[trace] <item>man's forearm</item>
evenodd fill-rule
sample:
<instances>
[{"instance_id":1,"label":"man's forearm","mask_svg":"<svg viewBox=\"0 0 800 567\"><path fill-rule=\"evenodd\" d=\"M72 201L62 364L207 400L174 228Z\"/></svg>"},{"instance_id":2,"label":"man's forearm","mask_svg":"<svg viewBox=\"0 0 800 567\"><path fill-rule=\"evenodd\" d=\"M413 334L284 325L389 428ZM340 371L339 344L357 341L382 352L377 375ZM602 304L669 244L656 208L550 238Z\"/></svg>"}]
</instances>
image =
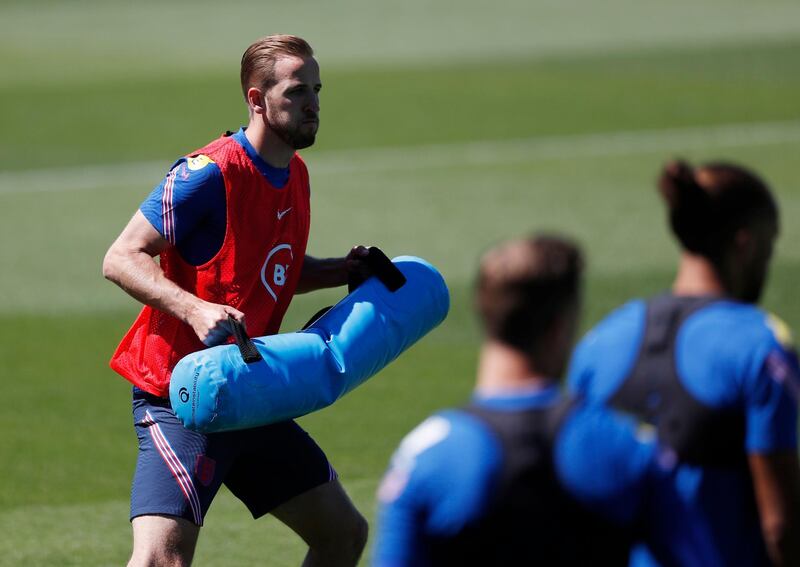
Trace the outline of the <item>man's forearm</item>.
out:
<instances>
[{"instance_id":1,"label":"man's forearm","mask_svg":"<svg viewBox=\"0 0 800 567\"><path fill-rule=\"evenodd\" d=\"M139 252L123 254L112 248L105 257L103 264L103 276L113 282L138 301L167 313L186 323L190 313L199 299L165 277L159 265L146 252Z\"/></svg>"},{"instance_id":2,"label":"man's forearm","mask_svg":"<svg viewBox=\"0 0 800 567\"><path fill-rule=\"evenodd\" d=\"M800 468L798 464L798 456L792 451L763 455L751 454L748 459L752 476L763 536L770 558L775 565L779 567L800 565L800 502Z\"/></svg>"},{"instance_id":3,"label":"man's forearm","mask_svg":"<svg viewBox=\"0 0 800 567\"><path fill-rule=\"evenodd\" d=\"M356 274L364 279L369 276L369 269L365 260L369 253L368 247L361 245L353 246L345 257L322 259L307 255L305 256L300 278L297 285L296 293L304 293L320 289L342 286L348 284L349 274Z\"/></svg>"},{"instance_id":4,"label":"man's forearm","mask_svg":"<svg viewBox=\"0 0 800 567\"><path fill-rule=\"evenodd\" d=\"M348 271L345 257L335 258L321 259L310 256L306 256L304 260L300 278L297 286L296 293L305 293L326 288L338 287L347 284L348 280Z\"/></svg>"}]
</instances>

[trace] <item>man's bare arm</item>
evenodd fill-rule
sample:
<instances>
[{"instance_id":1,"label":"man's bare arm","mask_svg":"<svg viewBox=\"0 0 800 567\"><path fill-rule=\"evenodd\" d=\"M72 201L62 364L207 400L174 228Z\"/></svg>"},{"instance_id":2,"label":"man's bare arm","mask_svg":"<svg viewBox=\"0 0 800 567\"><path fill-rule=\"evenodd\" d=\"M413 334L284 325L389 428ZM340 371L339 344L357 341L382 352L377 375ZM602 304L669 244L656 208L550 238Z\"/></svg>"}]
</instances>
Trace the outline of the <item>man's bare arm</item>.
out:
<instances>
[{"instance_id":1,"label":"man's bare arm","mask_svg":"<svg viewBox=\"0 0 800 567\"><path fill-rule=\"evenodd\" d=\"M749 460L762 530L769 555L775 566L800 566L800 498L800 465L796 452L787 452L762 455L758 454L750 454Z\"/></svg>"},{"instance_id":2,"label":"man's bare arm","mask_svg":"<svg viewBox=\"0 0 800 567\"><path fill-rule=\"evenodd\" d=\"M220 343L231 333L226 321L229 315L240 321L244 321L244 314L229 306L207 302L188 292L166 277L154 258L170 245L149 222L138 209L132 219L106 253L103 263L103 275L140 302L165 312L190 325L201 340L208 345Z\"/></svg>"},{"instance_id":3,"label":"man's bare arm","mask_svg":"<svg viewBox=\"0 0 800 567\"><path fill-rule=\"evenodd\" d=\"M368 275L368 270L364 259L368 253L367 246L354 246L346 257L337 258L321 259L306 255L304 259L301 275L297 286L296 293L305 293L321 289L343 286L348 283L349 274L354 272L364 276Z\"/></svg>"}]
</instances>

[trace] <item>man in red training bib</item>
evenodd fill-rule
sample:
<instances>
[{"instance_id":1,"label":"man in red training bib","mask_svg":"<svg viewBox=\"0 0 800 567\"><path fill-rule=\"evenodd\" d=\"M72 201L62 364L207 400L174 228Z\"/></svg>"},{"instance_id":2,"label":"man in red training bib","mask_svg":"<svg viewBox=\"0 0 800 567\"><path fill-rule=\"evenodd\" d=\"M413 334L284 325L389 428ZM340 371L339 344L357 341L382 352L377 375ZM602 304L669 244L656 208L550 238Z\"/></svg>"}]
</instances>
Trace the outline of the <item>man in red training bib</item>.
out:
<instances>
[{"instance_id":1,"label":"man in red training bib","mask_svg":"<svg viewBox=\"0 0 800 567\"><path fill-rule=\"evenodd\" d=\"M178 160L146 200L105 255L103 275L145 305L111 359L111 367L133 384L133 412L140 448L130 501L134 543L130 565L190 565L203 518L222 483L245 503L255 518L271 513L295 531L310 547L304 565L355 565L366 543L366 522L347 497L326 455L293 420L250 430L204 435L184 429L170 408L168 390L172 368L186 354L226 341L231 333L229 316L245 324L251 336L276 334L293 294L346 284L350 271L362 272L366 248L357 245L344 258L318 259L306 255L310 218L308 171L295 151L313 145L319 124L320 71L309 43L295 36L275 35L256 41L243 54L240 80L249 112L249 126L227 134Z\"/></svg>"}]
</instances>

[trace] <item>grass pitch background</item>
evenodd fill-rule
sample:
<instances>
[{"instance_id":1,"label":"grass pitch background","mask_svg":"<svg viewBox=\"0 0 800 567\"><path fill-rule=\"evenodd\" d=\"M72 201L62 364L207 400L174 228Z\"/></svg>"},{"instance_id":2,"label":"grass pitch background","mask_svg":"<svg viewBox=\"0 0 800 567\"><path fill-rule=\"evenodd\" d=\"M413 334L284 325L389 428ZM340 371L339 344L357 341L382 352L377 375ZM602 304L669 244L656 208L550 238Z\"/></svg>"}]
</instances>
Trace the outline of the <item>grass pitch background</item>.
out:
<instances>
[{"instance_id":1,"label":"grass pitch background","mask_svg":"<svg viewBox=\"0 0 800 567\"><path fill-rule=\"evenodd\" d=\"M120 565L129 555L128 496L136 449L127 383L107 369L106 361L138 307L99 274L103 252L173 159L246 120L238 85L238 58L251 40L271 32L299 33L313 42L323 69L322 126L316 147L304 152L312 177L314 219L309 250L316 255L339 255L356 241L380 245L390 254L412 253L428 258L442 270L454 295L451 315L440 328L361 389L302 422L326 450L359 508L372 519L375 488L390 454L403 434L436 408L461 403L471 389L478 336L469 306L471 280L478 253L501 238L547 228L576 236L590 257L584 327L632 295L644 295L668 287L677 255L652 183L660 163L676 154L699 160L720 157L747 162L774 186L782 205L782 232L764 305L798 327L800 309L794 295L800 281L800 198L796 170L800 136L800 5L789 0L764 3L719 0L661 2L503 1L493 3L411 0L400 5L351 0L332 4L307 0L290 3L235 1L222 7L210 2L0 2L0 401L0 565ZM297 565L305 550L297 538L270 517L253 523L244 508L224 490L212 506L198 548L195 565ZM283 327L293 329L320 306L338 297L334 292L298 297Z\"/></svg>"}]
</instances>

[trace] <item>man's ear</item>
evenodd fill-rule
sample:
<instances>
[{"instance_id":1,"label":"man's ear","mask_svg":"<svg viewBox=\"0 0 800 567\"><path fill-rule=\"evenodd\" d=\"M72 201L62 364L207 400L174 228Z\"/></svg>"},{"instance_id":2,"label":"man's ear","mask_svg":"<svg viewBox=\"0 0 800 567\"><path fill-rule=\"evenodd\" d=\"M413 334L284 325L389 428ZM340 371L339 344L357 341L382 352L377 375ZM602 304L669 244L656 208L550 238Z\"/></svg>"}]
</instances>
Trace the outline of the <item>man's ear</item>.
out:
<instances>
[{"instance_id":1,"label":"man's ear","mask_svg":"<svg viewBox=\"0 0 800 567\"><path fill-rule=\"evenodd\" d=\"M251 87L247 90L246 99L251 112L257 114L266 114L266 99L264 94L259 88Z\"/></svg>"}]
</instances>

